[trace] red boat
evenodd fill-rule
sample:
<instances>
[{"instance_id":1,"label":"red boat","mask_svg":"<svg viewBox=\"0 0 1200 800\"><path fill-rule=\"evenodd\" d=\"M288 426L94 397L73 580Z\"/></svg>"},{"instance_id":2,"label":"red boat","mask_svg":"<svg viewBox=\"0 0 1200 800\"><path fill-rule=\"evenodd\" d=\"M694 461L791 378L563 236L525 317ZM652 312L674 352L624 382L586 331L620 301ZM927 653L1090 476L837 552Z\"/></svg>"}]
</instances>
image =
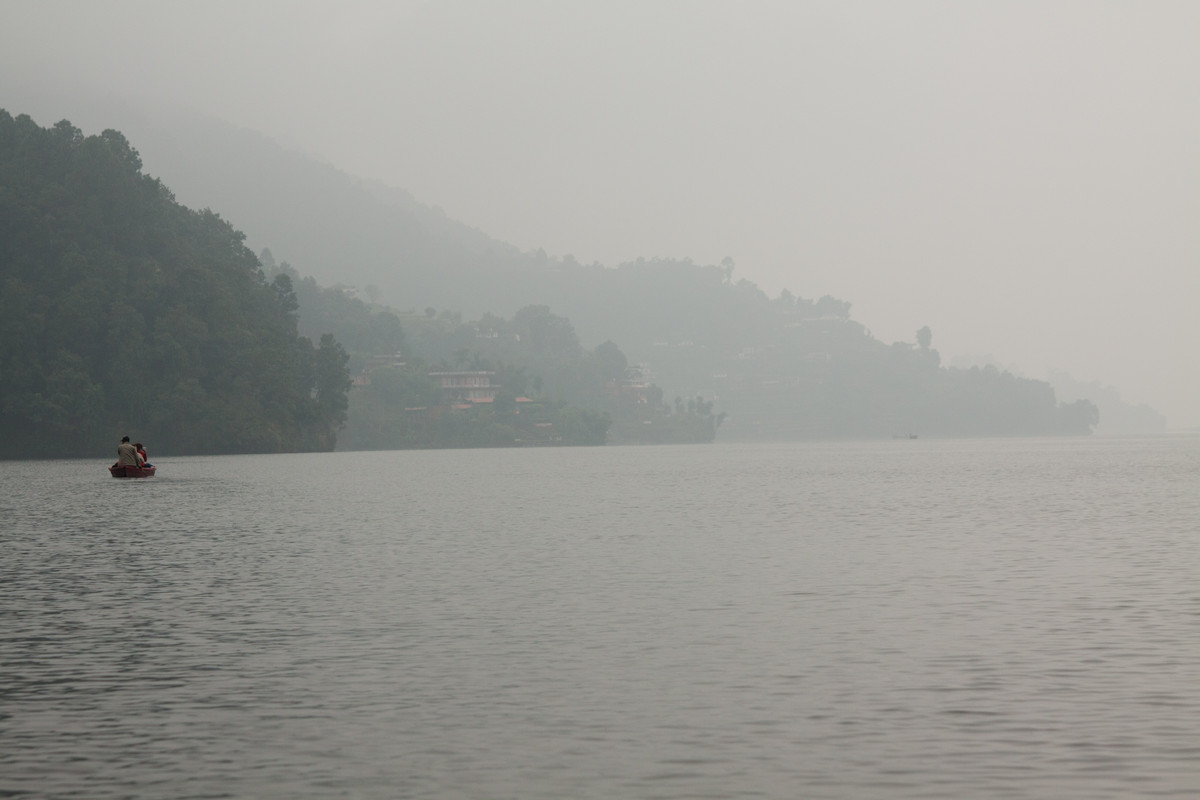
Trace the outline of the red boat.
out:
<instances>
[{"instance_id":1,"label":"red boat","mask_svg":"<svg viewBox=\"0 0 1200 800\"><path fill-rule=\"evenodd\" d=\"M133 466L123 466L114 464L109 470L113 478L143 478L155 476L156 466L147 466L143 467Z\"/></svg>"}]
</instances>

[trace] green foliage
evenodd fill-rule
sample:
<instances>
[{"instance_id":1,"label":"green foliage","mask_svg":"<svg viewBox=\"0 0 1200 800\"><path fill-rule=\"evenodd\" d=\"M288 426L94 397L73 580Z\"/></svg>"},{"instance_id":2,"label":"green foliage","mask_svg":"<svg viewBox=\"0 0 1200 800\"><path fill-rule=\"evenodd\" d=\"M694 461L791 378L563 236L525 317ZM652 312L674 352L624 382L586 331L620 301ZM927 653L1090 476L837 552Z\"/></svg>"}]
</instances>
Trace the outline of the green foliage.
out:
<instances>
[{"instance_id":1,"label":"green foliage","mask_svg":"<svg viewBox=\"0 0 1200 800\"><path fill-rule=\"evenodd\" d=\"M344 346L350 358L348 365L354 371L360 371L371 356L402 352L405 346L403 326L398 316L391 311L359 299L351 289L322 287L311 277L302 277L285 261L277 265L270 251L265 249L259 255L266 273L287 307L299 308L298 329L300 334L316 341L329 332Z\"/></svg>"},{"instance_id":2,"label":"green foliage","mask_svg":"<svg viewBox=\"0 0 1200 800\"><path fill-rule=\"evenodd\" d=\"M430 448L496 447L548 445L603 445L610 421L606 414L573 407L560 402L522 400L519 404L512 393L502 391L492 403L460 407L448 403L423 362L416 361L401 367L381 367L371 370L369 383L355 388L350 395L350 421L344 433L342 447L354 450Z\"/></svg>"},{"instance_id":3,"label":"green foliage","mask_svg":"<svg viewBox=\"0 0 1200 800\"><path fill-rule=\"evenodd\" d=\"M647 395L638 400L622 387L629 360L615 343L607 341L589 351L581 345L570 321L544 306L528 306L519 310L510 321L487 313L476 322L462 323L459 316L444 313L436 319L415 316L409 320L409 344L415 353L446 370L492 370L502 390L492 405L492 411L503 415L518 398L528 393L538 400L544 417L552 407L556 415L541 420L543 429L522 431L519 423L514 434L521 443L603 443L605 437L597 431L620 430L620 441L649 442L689 442L712 441L717 425L709 402L704 413L685 419L682 414L670 418L670 409L661 406L661 391L654 387L649 394L658 393L652 403ZM521 423L530 420L528 410L518 408ZM655 428L644 427L644 422L658 420Z\"/></svg>"},{"instance_id":4,"label":"green foliage","mask_svg":"<svg viewBox=\"0 0 1200 800\"><path fill-rule=\"evenodd\" d=\"M344 348L331 334L327 333L322 335L313 359L315 374L313 394L316 400L318 417L328 429L335 430L345 424L348 405L347 393L351 386L351 382L347 368L349 357Z\"/></svg>"},{"instance_id":5,"label":"green foliage","mask_svg":"<svg viewBox=\"0 0 1200 800\"><path fill-rule=\"evenodd\" d=\"M613 426L609 436L611 443L634 444L708 443L713 442L718 429L725 418L725 413L714 414L714 403L701 397L692 398L685 402L681 397L677 397L672 406L657 402L648 402L622 414Z\"/></svg>"},{"instance_id":6,"label":"green foliage","mask_svg":"<svg viewBox=\"0 0 1200 800\"><path fill-rule=\"evenodd\" d=\"M177 204L162 183L142 174L139 155L118 131L87 137L64 120L48 130L0 110L0 410L0 455L9 457L90 455L109 451L124 432L153 444L157 453L204 453L330 449L345 414L348 383L344 351L332 339L317 349L296 334L296 299L287 280L267 282L241 234L211 211L192 211Z\"/></svg>"},{"instance_id":7,"label":"green foliage","mask_svg":"<svg viewBox=\"0 0 1200 800\"><path fill-rule=\"evenodd\" d=\"M612 439L622 441L708 441L727 411L722 436L751 438L1083 433L1096 423L1088 406L1060 405L1047 385L994 371L945 369L925 327L910 343L884 344L850 316L850 303L830 296L807 300L785 291L771 299L750 281L734 279L731 259L713 266L672 259L639 260L613 269L513 250L397 193L353 183L258 144L253 151L227 146L208 167L236 189L222 202L269 240L290 248L309 270L367 286L368 304L344 287L322 288L264 252L265 281L235 231L214 214L177 209L167 188L141 174L138 153L116 131L85 138L67 122L47 130L4 114L0 132L0 453L68 453L107 449L124 428L178 451L324 448L343 414L348 421L341 443L374 447L379 442L446 443L555 441L556 410L569 406L612 419ZM492 369L502 389L493 407L418 416L375 392L379 382L352 390L346 404L337 403L337 362L359 375L371 356L402 353L446 369ZM663 390L653 384L632 394L621 378L629 362L649 364L669 396L719 398L720 414L701 414L695 402L663 403ZM419 311L394 313L375 304L379 297L402 298ZM328 332L344 346L344 354L311 345ZM536 416L540 427L527 433L520 427ZM519 397L541 404L536 415ZM357 435L382 425L378 436Z\"/></svg>"},{"instance_id":8,"label":"green foliage","mask_svg":"<svg viewBox=\"0 0 1200 800\"><path fill-rule=\"evenodd\" d=\"M1064 433L1077 435L1090 433L1099 422L1099 409L1090 401L1083 398L1072 403L1060 403L1057 410L1058 412L1057 429Z\"/></svg>"},{"instance_id":9,"label":"green foliage","mask_svg":"<svg viewBox=\"0 0 1200 800\"><path fill-rule=\"evenodd\" d=\"M850 304L827 295L813 302L784 291L772 300L747 281L731 281L731 267L702 266L686 261L640 261L612 270L561 270L558 279L575 290L564 290L565 304L574 320L579 309L584 328L603 336L619 331L621 348L635 361L652 364L655 381L682 396L717 397L730 422L721 429L732 438L815 438L884 437L911 432L943 436L1083 434L1091 430L1093 415L1084 409L1060 410L1050 385L998 372L983 373L943 368L928 326L917 331L917 344L879 342L863 325L849 318ZM651 404L641 407L640 429L628 422L637 417L614 415L613 440L695 440L704 426L679 416L668 424ZM671 436L649 433L655 426L675 428ZM602 327L595 325L603 313L609 321Z\"/></svg>"},{"instance_id":10,"label":"green foliage","mask_svg":"<svg viewBox=\"0 0 1200 800\"><path fill-rule=\"evenodd\" d=\"M612 423L610 416L606 413L563 405L556 409L552 417L552 425L564 443L588 445L602 445L606 443L607 432Z\"/></svg>"},{"instance_id":11,"label":"green foliage","mask_svg":"<svg viewBox=\"0 0 1200 800\"><path fill-rule=\"evenodd\" d=\"M430 410L440 403L440 390L429 377L423 364L413 364L400 367L382 366L370 372L370 384L354 388L349 395L349 422L341 437L341 444L344 449L401 449L433 446L432 416Z\"/></svg>"}]
</instances>

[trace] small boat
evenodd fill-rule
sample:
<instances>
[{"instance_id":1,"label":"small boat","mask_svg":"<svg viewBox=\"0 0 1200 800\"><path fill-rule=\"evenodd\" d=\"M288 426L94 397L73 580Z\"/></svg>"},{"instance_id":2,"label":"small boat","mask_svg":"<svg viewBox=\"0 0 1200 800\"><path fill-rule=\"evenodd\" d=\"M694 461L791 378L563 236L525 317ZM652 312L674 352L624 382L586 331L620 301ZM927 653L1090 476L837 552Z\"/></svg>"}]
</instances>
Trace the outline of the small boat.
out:
<instances>
[{"instance_id":1,"label":"small boat","mask_svg":"<svg viewBox=\"0 0 1200 800\"><path fill-rule=\"evenodd\" d=\"M123 466L115 464L108 468L113 478L142 478L153 477L156 471L156 466Z\"/></svg>"}]
</instances>

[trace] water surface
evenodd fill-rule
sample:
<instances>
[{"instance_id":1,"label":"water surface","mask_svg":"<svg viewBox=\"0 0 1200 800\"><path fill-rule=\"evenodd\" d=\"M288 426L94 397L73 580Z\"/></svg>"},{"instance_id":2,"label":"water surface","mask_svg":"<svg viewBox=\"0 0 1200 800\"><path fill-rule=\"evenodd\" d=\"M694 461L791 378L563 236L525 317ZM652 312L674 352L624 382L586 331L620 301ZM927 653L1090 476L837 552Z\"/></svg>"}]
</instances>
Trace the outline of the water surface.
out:
<instances>
[{"instance_id":1,"label":"water surface","mask_svg":"<svg viewBox=\"0 0 1200 800\"><path fill-rule=\"evenodd\" d=\"M0 462L0 793L18 797L827 798L1076 798L1193 797L1200 794L1200 438L1164 437L400 452L158 459L157 478L114 481L100 461Z\"/></svg>"}]
</instances>

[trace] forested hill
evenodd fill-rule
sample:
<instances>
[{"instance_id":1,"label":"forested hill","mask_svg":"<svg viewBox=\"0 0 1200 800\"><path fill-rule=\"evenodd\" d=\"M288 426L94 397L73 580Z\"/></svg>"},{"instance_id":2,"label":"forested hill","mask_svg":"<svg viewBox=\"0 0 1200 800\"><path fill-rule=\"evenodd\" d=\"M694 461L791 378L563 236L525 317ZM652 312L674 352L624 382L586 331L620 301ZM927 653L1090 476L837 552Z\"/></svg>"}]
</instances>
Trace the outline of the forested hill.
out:
<instances>
[{"instance_id":1,"label":"forested hill","mask_svg":"<svg viewBox=\"0 0 1200 800\"><path fill-rule=\"evenodd\" d=\"M161 179L190 208L214 208L247 235L247 244L257 252L266 246L323 285L377 286L382 300L401 309L412 302L474 314L486 311L510 313L528 302L528 285L515 285L514 279L536 268L538 257L521 251L414 199L407 191L353 177L315 158L290 150L261 134L214 119L180 111L133 108L114 103L103 110L80 101L84 129L119 128L139 150L148 172Z\"/></svg>"},{"instance_id":2,"label":"forested hill","mask_svg":"<svg viewBox=\"0 0 1200 800\"><path fill-rule=\"evenodd\" d=\"M402 312L395 322L433 317L453 325L454 352L486 361L517 359L517 354L488 349L502 333L494 322L535 306L569 322L586 351L610 339L636 371L635 383L650 381L677 410L692 402L726 416L723 438L826 438L903 435L1034 435L1089 432L1097 423L1096 407L1084 399L1064 406L1048 384L994 371L943 368L927 328L913 342L885 344L849 316L850 303L833 298L768 297L752 283L735 278L732 261L718 266L657 258L611 268L516 251L399 193L362 182L255 135L215 125L158 138L154 168L187 196L230 214L254 246L267 246L322 284L345 284ZM162 184L141 174L138 153L115 131L87 138L68 123L44 130L28 119L5 116L0 144L0 241L4 286L0 371L4 455L67 454L109 446L123 431L181 453L329 448L346 408L344 352L332 337L317 348L296 334L296 299L287 282L268 283L240 234L211 212L193 212L177 204ZM434 362L448 355L420 351L421 337L407 338L413 356ZM340 330L337 320L308 321L309 333ZM530 377L547 371L546 364L528 363ZM563 396L550 399L583 403L587 398ZM393 353L357 352L362 359Z\"/></svg>"},{"instance_id":3,"label":"forested hill","mask_svg":"<svg viewBox=\"0 0 1200 800\"><path fill-rule=\"evenodd\" d=\"M27 457L112 455L122 434L147 442L152 453L212 453L333 449L335 429L344 421L349 383L344 349L330 336L317 346L297 334L295 297L285 283L268 283L242 235L212 211L193 211L178 204L164 184L142 173L138 152L115 130L87 137L65 120L49 129L0 111L0 457Z\"/></svg>"}]
</instances>

